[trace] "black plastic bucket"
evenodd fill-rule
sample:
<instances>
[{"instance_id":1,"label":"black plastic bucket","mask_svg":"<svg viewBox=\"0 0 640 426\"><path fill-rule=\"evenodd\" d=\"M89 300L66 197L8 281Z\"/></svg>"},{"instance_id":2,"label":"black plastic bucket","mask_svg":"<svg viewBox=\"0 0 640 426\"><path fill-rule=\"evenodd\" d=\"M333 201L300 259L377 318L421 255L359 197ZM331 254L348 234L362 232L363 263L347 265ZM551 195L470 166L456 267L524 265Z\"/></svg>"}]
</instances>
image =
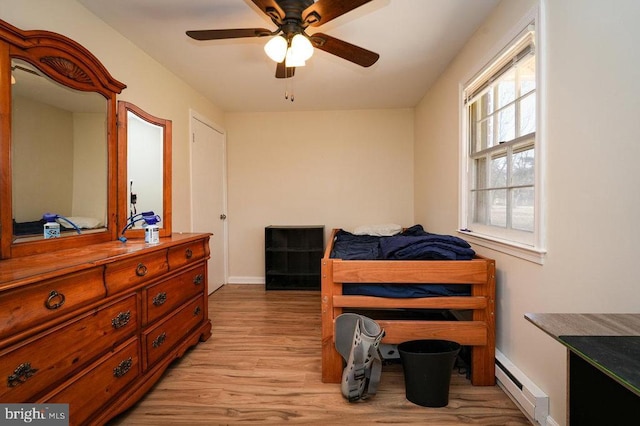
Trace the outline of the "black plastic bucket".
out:
<instances>
[{"instance_id":1,"label":"black plastic bucket","mask_svg":"<svg viewBox=\"0 0 640 426\"><path fill-rule=\"evenodd\" d=\"M398 349L403 366L405 383L406 398L413 403L427 407L443 407L448 405L450 381L456 358L461 348L460 344L452 341L442 340L413 340L399 344Z\"/></svg>"}]
</instances>

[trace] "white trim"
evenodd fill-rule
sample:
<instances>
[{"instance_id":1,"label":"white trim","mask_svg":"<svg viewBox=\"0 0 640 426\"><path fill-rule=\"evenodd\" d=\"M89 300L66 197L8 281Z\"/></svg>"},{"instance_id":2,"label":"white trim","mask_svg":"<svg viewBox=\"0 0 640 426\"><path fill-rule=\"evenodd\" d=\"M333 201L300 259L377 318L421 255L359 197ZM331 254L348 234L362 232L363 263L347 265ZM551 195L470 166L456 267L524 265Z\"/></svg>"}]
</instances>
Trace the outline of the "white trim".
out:
<instances>
[{"instance_id":1,"label":"white trim","mask_svg":"<svg viewBox=\"0 0 640 426\"><path fill-rule=\"evenodd\" d=\"M464 239L471 244L481 246L535 263L541 265L543 264L547 253L546 249L540 248L536 248L511 241L502 240L484 235L479 235L470 231L460 230L455 231L463 235Z\"/></svg>"},{"instance_id":2,"label":"white trim","mask_svg":"<svg viewBox=\"0 0 640 426\"><path fill-rule=\"evenodd\" d=\"M544 424L546 426L560 426L560 424L554 420L551 416L547 416L546 421Z\"/></svg>"},{"instance_id":3,"label":"white trim","mask_svg":"<svg viewBox=\"0 0 640 426\"><path fill-rule=\"evenodd\" d=\"M458 224L460 229L466 229L469 192L469 180L468 175L469 171L468 150L468 125L464 123L468 122L468 111L464 103L464 85L461 81L459 85L458 99L460 103L459 108L459 132L460 136L459 145L459 179L460 185L458 205Z\"/></svg>"},{"instance_id":4,"label":"white trim","mask_svg":"<svg viewBox=\"0 0 640 426\"><path fill-rule=\"evenodd\" d=\"M547 98L546 82L547 78L546 58L544 54L547 50L546 32L546 23L544 9L546 0L542 0L537 11L536 24L536 94L537 98L536 141L535 153L536 157L535 166L536 189L535 193L536 223L535 225L536 235L534 236L535 246L541 250L546 246L546 208L547 204L546 193L546 167L547 161L546 152L547 130L548 126L546 102Z\"/></svg>"},{"instance_id":5,"label":"white trim","mask_svg":"<svg viewBox=\"0 0 640 426\"><path fill-rule=\"evenodd\" d=\"M228 278L228 280L227 280L229 284L237 284L260 285L264 285L265 283L265 277L254 277L244 276L246 277L240 276L233 276Z\"/></svg>"}]
</instances>

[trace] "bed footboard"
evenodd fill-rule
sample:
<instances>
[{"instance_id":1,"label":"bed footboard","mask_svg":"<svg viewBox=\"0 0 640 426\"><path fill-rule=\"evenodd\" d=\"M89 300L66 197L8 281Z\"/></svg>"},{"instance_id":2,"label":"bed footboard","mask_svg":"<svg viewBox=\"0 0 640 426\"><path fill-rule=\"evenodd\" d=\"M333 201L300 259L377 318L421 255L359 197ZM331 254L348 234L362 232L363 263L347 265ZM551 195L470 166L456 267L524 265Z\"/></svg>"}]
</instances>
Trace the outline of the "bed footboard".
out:
<instances>
[{"instance_id":1,"label":"bed footboard","mask_svg":"<svg viewBox=\"0 0 640 426\"><path fill-rule=\"evenodd\" d=\"M495 260L480 257L467 261L352 261L329 258L336 231L334 230L322 261L321 270L322 366L322 382L340 383L344 361L335 349L334 323L336 318L346 309L435 309L472 310L472 318L467 321L389 320L377 321L385 330L384 343L394 344L417 339L439 339L452 340L471 347L471 381L473 385L484 386L495 385ZM471 295L404 299L349 295L343 295L343 283L388 283L400 285L411 284L458 284L471 285Z\"/></svg>"}]
</instances>

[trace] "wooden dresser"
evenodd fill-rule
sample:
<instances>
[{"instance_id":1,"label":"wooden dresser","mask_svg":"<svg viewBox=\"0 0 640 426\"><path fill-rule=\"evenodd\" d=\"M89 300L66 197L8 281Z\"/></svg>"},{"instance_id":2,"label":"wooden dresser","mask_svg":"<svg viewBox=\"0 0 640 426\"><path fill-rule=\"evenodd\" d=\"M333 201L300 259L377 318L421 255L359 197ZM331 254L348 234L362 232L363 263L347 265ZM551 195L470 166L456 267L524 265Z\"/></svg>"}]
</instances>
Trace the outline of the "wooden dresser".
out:
<instances>
[{"instance_id":1,"label":"wooden dresser","mask_svg":"<svg viewBox=\"0 0 640 426\"><path fill-rule=\"evenodd\" d=\"M132 405L157 381L170 363L183 355L188 348L209 339L211 327L207 307L207 261L209 257L209 234L175 234L161 239L158 245L148 245L141 239L132 239L124 243L115 241L0 261L0 371L4 385L0 386L0 402L69 403L70 425L101 424Z\"/></svg>"}]
</instances>

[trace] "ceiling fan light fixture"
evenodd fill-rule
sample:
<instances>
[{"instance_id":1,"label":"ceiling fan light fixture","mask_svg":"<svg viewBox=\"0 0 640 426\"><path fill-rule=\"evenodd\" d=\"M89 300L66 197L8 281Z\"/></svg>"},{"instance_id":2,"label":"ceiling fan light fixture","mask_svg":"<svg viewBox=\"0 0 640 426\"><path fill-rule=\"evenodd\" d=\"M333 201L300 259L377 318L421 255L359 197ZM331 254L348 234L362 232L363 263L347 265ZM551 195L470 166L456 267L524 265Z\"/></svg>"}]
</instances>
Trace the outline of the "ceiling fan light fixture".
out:
<instances>
[{"instance_id":1,"label":"ceiling fan light fixture","mask_svg":"<svg viewBox=\"0 0 640 426\"><path fill-rule=\"evenodd\" d=\"M305 60L303 56L296 54L296 50L295 52L291 47L287 51L285 61L285 66L289 68L292 67L300 67L305 66Z\"/></svg>"},{"instance_id":2,"label":"ceiling fan light fixture","mask_svg":"<svg viewBox=\"0 0 640 426\"><path fill-rule=\"evenodd\" d=\"M287 41L283 36L277 35L269 40L264 47L265 52L269 58L278 63L282 62L286 57L288 45Z\"/></svg>"},{"instance_id":3,"label":"ceiling fan light fixture","mask_svg":"<svg viewBox=\"0 0 640 426\"><path fill-rule=\"evenodd\" d=\"M297 33L292 39L291 44L291 48L296 56L301 58L305 61L309 59L313 55L314 51L313 45L307 37L300 33Z\"/></svg>"}]
</instances>

